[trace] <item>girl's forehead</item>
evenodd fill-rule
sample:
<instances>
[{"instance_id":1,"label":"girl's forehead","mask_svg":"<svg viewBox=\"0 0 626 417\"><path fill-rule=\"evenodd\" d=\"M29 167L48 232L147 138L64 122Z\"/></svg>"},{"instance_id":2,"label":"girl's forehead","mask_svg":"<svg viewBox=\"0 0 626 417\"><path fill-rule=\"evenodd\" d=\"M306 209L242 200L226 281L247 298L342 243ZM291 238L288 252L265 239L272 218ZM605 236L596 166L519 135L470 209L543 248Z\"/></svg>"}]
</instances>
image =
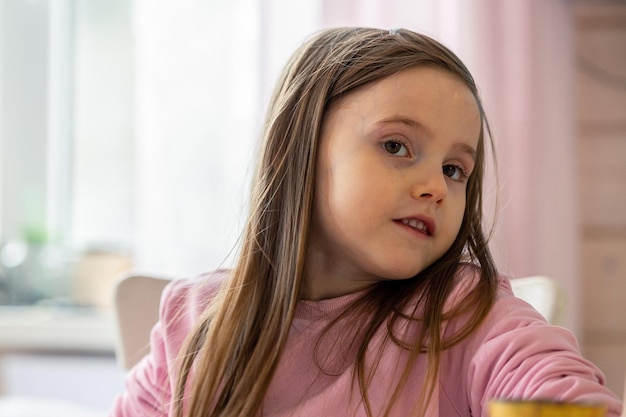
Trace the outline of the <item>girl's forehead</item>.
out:
<instances>
[{"instance_id":1,"label":"girl's forehead","mask_svg":"<svg viewBox=\"0 0 626 417\"><path fill-rule=\"evenodd\" d=\"M408 101L415 101L421 97L427 96L431 105L438 104L433 100L442 99L450 99L460 106L466 105L468 111L478 111L478 105L477 98L462 78L442 68L431 66L416 66L392 74L357 88L351 91L331 104L329 110L351 106L364 102L372 105L381 104L382 100L386 105L402 104Z\"/></svg>"},{"instance_id":2,"label":"girl's forehead","mask_svg":"<svg viewBox=\"0 0 626 417\"><path fill-rule=\"evenodd\" d=\"M386 114L402 114L409 116L416 114L428 115L454 113L461 119L468 121L473 120L480 124L481 116L476 96L461 78L445 70L428 66L419 66L398 72L358 88L335 102L329 109L329 113L349 109L362 115L376 117Z\"/></svg>"}]
</instances>

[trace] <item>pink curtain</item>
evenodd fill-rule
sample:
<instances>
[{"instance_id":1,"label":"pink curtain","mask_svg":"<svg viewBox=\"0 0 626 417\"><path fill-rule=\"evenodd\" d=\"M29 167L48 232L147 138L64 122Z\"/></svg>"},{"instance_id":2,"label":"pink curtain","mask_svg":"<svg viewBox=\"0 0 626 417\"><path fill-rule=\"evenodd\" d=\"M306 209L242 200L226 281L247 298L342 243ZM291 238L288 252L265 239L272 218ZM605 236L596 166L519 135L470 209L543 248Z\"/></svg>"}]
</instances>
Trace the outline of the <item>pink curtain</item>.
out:
<instances>
[{"instance_id":1,"label":"pink curtain","mask_svg":"<svg viewBox=\"0 0 626 417\"><path fill-rule=\"evenodd\" d=\"M573 20L568 2L553 0L531 0L523 2L505 2L490 0L477 1L473 19L476 25L475 72L492 125L496 142L500 181L500 211L497 231L492 246L502 269L514 276L542 274L554 277L565 288L568 299L568 309L565 325L575 331L579 331L579 210L577 203L575 112L574 103Z\"/></svg>"}]
</instances>

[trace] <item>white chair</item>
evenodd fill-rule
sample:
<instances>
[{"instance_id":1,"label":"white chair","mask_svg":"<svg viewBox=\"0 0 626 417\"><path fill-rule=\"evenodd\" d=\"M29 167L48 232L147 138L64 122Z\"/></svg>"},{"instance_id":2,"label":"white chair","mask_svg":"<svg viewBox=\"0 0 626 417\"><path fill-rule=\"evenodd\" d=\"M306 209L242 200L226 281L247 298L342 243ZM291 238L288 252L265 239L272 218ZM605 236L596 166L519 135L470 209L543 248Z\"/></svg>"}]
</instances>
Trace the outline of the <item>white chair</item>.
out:
<instances>
[{"instance_id":1,"label":"white chair","mask_svg":"<svg viewBox=\"0 0 626 417\"><path fill-rule=\"evenodd\" d=\"M524 300L533 306L551 324L559 325L563 323L566 303L566 298L564 290L560 287L554 279L546 276L530 276L511 279L510 282L515 296Z\"/></svg>"},{"instance_id":2,"label":"white chair","mask_svg":"<svg viewBox=\"0 0 626 417\"><path fill-rule=\"evenodd\" d=\"M125 369L129 369L150 351L149 341L151 329L158 320L161 294L166 285L170 282L170 278L153 276L145 274L131 273L122 276L116 284L114 296L114 309L118 336L116 347L116 355L118 363Z\"/></svg>"},{"instance_id":3,"label":"white chair","mask_svg":"<svg viewBox=\"0 0 626 417\"><path fill-rule=\"evenodd\" d=\"M118 282L116 286L114 303L117 323L118 337L116 352L119 364L126 369L130 368L149 352L149 338L151 329L158 320L160 297L164 288L171 279L163 277L157 277L144 274L131 273L122 277ZM564 293L552 278L542 276L516 278L511 280L513 291L516 296L526 301L536 309L552 324L560 324L563 317L565 302Z\"/></svg>"}]
</instances>

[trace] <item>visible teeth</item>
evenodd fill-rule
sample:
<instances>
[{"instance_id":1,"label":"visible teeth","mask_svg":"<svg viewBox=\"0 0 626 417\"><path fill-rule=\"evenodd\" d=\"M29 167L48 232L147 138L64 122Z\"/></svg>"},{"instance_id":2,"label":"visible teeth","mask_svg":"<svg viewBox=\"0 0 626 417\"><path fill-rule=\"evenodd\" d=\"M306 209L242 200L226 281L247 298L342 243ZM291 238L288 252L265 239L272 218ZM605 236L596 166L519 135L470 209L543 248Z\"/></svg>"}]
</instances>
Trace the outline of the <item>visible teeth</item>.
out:
<instances>
[{"instance_id":1,"label":"visible teeth","mask_svg":"<svg viewBox=\"0 0 626 417\"><path fill-rule=\"evenodd\" d=\"M402 223L411 227L422 231L426 231L427 229L425 223L416 219L402 219Z\"/></svg>"}]
</instances>

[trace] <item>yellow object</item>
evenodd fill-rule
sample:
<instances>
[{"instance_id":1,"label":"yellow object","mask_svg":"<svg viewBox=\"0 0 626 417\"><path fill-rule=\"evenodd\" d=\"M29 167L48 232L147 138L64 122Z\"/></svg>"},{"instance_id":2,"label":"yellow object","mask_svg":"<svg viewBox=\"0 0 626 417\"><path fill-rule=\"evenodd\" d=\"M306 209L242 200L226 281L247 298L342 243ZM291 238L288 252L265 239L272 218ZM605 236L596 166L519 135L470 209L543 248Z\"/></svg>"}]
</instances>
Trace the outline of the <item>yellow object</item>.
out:
<instances>
[{"instance_id":1,"label":"yellow object","mask_svg":"<svg viewBox=\"0 0 626 417\"><path fill-rule=\"evenodd\" d=\"M564 403L545 401L523 401L501 400L495 400L489 403L489 416L492 417L605 417L606 407L601 405L572 403Z\"/></svg>"}]
</instances>

